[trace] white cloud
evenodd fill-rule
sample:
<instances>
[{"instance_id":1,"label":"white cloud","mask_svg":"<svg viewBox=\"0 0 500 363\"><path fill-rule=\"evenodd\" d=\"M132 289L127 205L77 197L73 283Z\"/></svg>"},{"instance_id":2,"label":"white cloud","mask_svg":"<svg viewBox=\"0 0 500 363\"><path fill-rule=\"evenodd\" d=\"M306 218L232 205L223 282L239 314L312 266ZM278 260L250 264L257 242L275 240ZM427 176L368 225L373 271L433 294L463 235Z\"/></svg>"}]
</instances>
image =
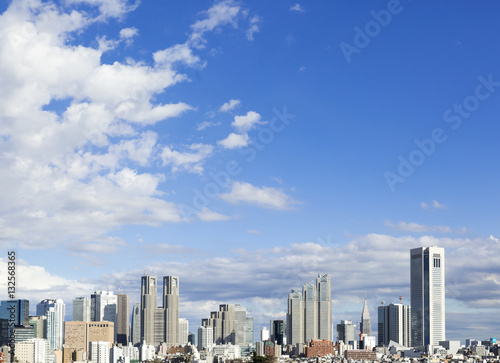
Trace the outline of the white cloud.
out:
<instances>
[{"instance_id":1,"label":"white cloud","mask_svg":"<svg viewBox=\"0 0 500 363\"><path fill-rule=\"evenodd\" d=\"M233 123L231 125L235 128L240 132L246 132L253 128L256 125L261 124L265 124L268 122L264 122L260 121L261 119L261 115L256 112L252 111L248 111L246 115L240 116L235 116L234 119Z\"/></svg>"},{"instance_id":2,"label":"white cloud","mask_svg":"<svg viewBox=\"0 0 500 363\"><path fill-rule=\"evenodd\" d=\"M247 134L246 133L242 134L240 134L230 133L227 138L219 141L217 143L227 149L232 149L244 147L248 145L249 143L249 138Z\"/></svg>"},{"instance_id":3,"label":"white cloud","mask_svg":"<svg viewBox=\"0 0 500 363\"><path fill-rule=\"evenodd\" d=\"M290 11L301 12L305 12L305 9L298 3L294 4L294 5L290 7Z\"/></svg>"},{"instance_id":4,"label":"white cloud","mask_svg":"<svg viewBox=\"0 0 500 363\"><path fill-rule=\"evenodd\" d=\"M0 193L0 241L17 245L23 248L42 248L61 245L78 254L75 245L88 255L101 244L104 251L115 251L122 242L108 235L126 224L159 225L166 222L181 222L185 220L181 210L158 189L166 176L144 169L160 158L173 169L201 173L204 160L212 154L213 146L193 143L187 150L175 151L158 143L158 136L146 127L173 117L178 117L193 107L181 101L159 103L155 99L169 87L189 79L171 67L177 62L198 67L204 63L186 44L175 45L154 54L155 61L152 66L128 58L125 62L101 63L103 53L122 42L132 39L139 32L134 28L122 28L118 39L107 39L101 34L93 35L100 45L97 49L76 42L91 24L107 21L111 17L120 18L137 6L138 2L121 0L69 0L63 3L21 0L15 0L3 12L0 24L0 112L2 140L0 144L0 178L2 182ZM215 5L205 13L207 18L193 25L193 32L199 35L235 20L240 8L227 1ZM71 7L80 4L90 5L85 12ZM57 110L52 104L58 100Z\"/></svg>"},{"instance_id":5,"label":"white cloud","mask_svg":"<svg viewBox=\"0 0 500 363\"><path fill-rule=\"evenodd\" d=\"M189 40L190 44L196 47L201 47L205 42L203 36L207 31L212 31L218 27L228 24L232 24L235 28L237 25L237 18L241 8L232 0L224 0L218 2L207 10L201 13L206 16L203 20L196 21L191 27L193 31Z\"/></svg>"},{"instance_id":6,"label":"white cloud","mask_svg":"<svg viewBox=\"0 0 500 363\"><path fill-rule=\"evenodd\" d=\"M138 29L134 27L129 27L131 28L125 28L121 29L119 34L121 39L129 39L135 36L137 36L138 32Z\"/></svg>"},{"instance_id":7,"label":"white cloud","mask_svg":"<svg viewBox=\"0 0 500 363\"><path fill-rule=\"evenodd\" d=\"M386 220L384 224L394 230L410 232L433 233L433 232L442 233L463 233L467 230L465 228L455 231L450 228L451 227L445 226L432 226L424 225L412 222L409 223L401 221L394 225L390 220Z\"/></svg>"},{"instance_id":8,"label":"white cloud","mask_svg":"<svg viewBox=\"0 0 500 363\"><path fill-rule=\"evenodd\" d=\"M282 190L270 187L265 187L259 188L249 183L233 181L230 193L222 194L219 197L228 202L234 204L246 203L247 204L253 204L265 208L281 210L287 210L292 209L298 203L292 198L282 191Z\"/></svg>"},{"instance_id":9,"label":"white cloud","mask_svg":"<svg viewBox=\"0 0 500 363\"><path fill-rule=\"evenodd\" d=\"M198 213L198 217L200 220L209 222L214 221L224 221L229 220L234 218L235 217L228 216L215 212L211 210L206 207L202 207L204 208Z\"/></svg>"},{"instance_id":10,"label":"white cloud","mask_svg":"<svg viewBox=\"0 0 500 363\"><path fill-rule=\"evenodd\" d=\"M198 124L197 125L197 131L201 131L207 128L212 127L218 126L221 125L221 122L209 121L204 121Z\"/></svg>"},{"instance_id":11,"label":"white cloud","mask_svg":"<svg viewBox=\"0 0 500 363\"><path fill-rule=\"evenodd\" d=\"M425 202L421 202L420 205L422 209L445 209L448 207L445 205L441 204L435 200L433 200L431 204L429 204Z\"/></svg>"},{"instance_id":12,"label":"white cloud","mask_svg":"<svg viewBox=\"0 0 500 363\"><path fill-rule=\"evenodd\" d=\"M203 162L212 155L214 147L211 145L201 144L197 144L192 144L187 148L193 152L179 152L171 149L170 147L166 146L162 149L161 157L163 161L163 165L171 165L173 173L181 169L185 170L189 172L201 174L203 171Z\"/></svg>"},{"instance_id":13,"label":"white cloud","mask_svg":"<svg viewBox=\"0 0 500 363\"><path fill-rule=\"evenodd\" d=\"M194 55L192 50L188 44L178 44L164 50L155 52L153 55L155 62L160 65L171 65L177 62L181 62L189 66L192 66L200 63L200 59L198 56ZM202 63L201 66L205 66Z\"/></svg>"},{"instance_id":14,"label":"white cloud","mask_svg":"<svg viewBox=\"0 0 500 363\"><path fill-rule=\"evenodd\" d=\"M260 30L260 28L258 24L262 21L261 20L259 16L256 15L252 17L249 22L249 27L246 32L247 38L248 40L253 41L254 39L253 37L254 33L259 32Z\"/></svg>"},{"instance_id":15,"label":"white cloud","mask_svg":"<svg viewBox=\"0 0 500 363\"><path fill-rule=\"evenodd\" d=\"M232 110L239 106L241 103L241 101L237 99L231 99L231 100L225 103L219 108L219 112L227 112Z\"/></svg>"}]
</instances>

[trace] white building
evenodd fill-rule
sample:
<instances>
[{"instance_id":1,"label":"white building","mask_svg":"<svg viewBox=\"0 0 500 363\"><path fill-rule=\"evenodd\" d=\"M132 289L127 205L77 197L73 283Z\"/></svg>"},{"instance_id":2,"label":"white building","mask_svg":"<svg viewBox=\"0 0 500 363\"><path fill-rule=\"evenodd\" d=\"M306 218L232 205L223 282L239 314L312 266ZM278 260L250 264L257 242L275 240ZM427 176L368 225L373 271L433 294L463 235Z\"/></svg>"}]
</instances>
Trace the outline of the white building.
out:
<instances>
[{"instance_id":1,"label":"white building","mask_svg":"<svg viewBox=\"0 0 500 363\"><path fill-rule=\"evenodd\" d=\"M270 333L266 326L261 329L261 341L266 341L270 339Z\"/></svg>"},{"instance_id":2,"label":"white building","mask_svg":"<svg viewBox=\"0 0 500 363\"><path fill-rule=\"evenodd\" d=\"M230 359L234 359L241 358L241 349L239 345L225 344L221 345L213 345L210 349L211 353L212 351L213 356L219 356L224 357Z\"/></svg>"},{"instance_id":3,"label":"white building","mask_svg":"<svg viewBox=\"0 0 500 363\"><path fill-rule=\"evenodd\" d=\"M213 328L208 326L200 326L198 329L198 350L200 351L205 350L210 347L214 344L213 337Z\"/></svg>"},{"instance_id":4,"label":"white building","mask_svg":"<svg viewBox=\"0 0 500 363\"><path fill-rule=\"evenodd\" d=\"M93 363L110 363L110 346L109 342L101 341L94 341L89 343L90 349L89 360Z\"/></svg>"},{"instance_id":5,"label":"white building","mask_svg":"<svg viewBox=\"0 0 500 363\"><path fill-rule=\"evenodd\" d=\"M45 339L35 338L20 342L15 344L15 348L16 356L20 362L33 363L49 363L49 342Z\"/></svg>"},{"instance_id":6,"label":"white building","mask_svg":"<svg viewBox=\"0 0 500 363\"><path fill-rule=\"evenodd\" d=\"M64 327L65 305L62 299L47 299L40 301L37 305L37 309L36 311L39 316L43 315L47 317L47 320L45 328L45 335L49 343L50 349L62 349L64 335L63 332Z\"/></svg>"},{"instance_id":7,"label":"white building","mask_svg":"<svg viewBox=\"0 0 500 363\"><path fill-rule=\"evenodd\" d=\"M78 297L73 300L72 315L72 321L78 321L91 322L91 300L87 297Z\"/></svg>"},{"instance_id":8,"label":"white building","mask_svg":"<svg viewBox=\"0 0 500 363\"><path fill-rule=\"evenodd\" d=\"M132 342L128 342L130 343L126 346L123 346L122 348L123 352L123 356L129 358L129 360L138 360L140 359L139 348L135 347Z\"/></svg>"},{"instance_id":9,"label":"white building","mask_svg":"<svg viewBox=\"0 0 500 363\"><path fill-rule=\"evenodd\" d=\"M440 341L445 341L445 262L444 249L435 246L427 247L414 248L410 252L411 264L410 269L411 307L412 337L411 341L412 345L416 347L430 345L438 345Z\"/></svg>"},{"instance_id":10,"label":"white building","mask_svg":"<svg viewBox=\"0 0 500 363\"><path fill-rule=\"evenodd\" d=\"M188 320L184 318L179 318L178 329L178 337L177 342L178 340L179 345L183 346L187 345L188 342L189 324Z\"/></svg>"},{"instance_id":11,"label":"white building","mask_svg":"<svg viewBox=\"0 0 500 363\"><path fill-rule=\"evenodd\" d=\"M139 353L140 361L153 360L155 355L155 347L146 343L144 340L142 344L139 348L140 354Z\"/></svg>"}]
</instances>

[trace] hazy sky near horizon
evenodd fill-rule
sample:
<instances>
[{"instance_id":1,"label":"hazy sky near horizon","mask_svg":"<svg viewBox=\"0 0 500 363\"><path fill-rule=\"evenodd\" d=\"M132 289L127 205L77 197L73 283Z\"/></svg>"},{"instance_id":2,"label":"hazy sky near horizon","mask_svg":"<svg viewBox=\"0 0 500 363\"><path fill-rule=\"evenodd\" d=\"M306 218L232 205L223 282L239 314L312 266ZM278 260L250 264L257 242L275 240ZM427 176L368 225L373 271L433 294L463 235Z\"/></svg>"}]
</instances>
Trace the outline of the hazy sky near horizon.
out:
<instances>
[{"instance_id":1,"label":"hazy sky near horizon","mask_svg":"<svg viewBox=\"0 0 500 363\"><path fill-rule=\"evenodd\" d=\"M0 238L0 271L6 271L7 250L18 251L18 298L29 298L32 311L40 298L63 298L71 319L71 299L99 290L122 290L138 302L141 274L180 276L181 316L189 319L191 331L221 303L241 303L255 319L256 330L274 318L284 318L287 293L327 271L332 279L333 324L345 319L359 321L366 292L374 331L380 302L409 302L409 249L434 244L446 249L446 320L448 339L486 339L500 334L495 316L500 312L499 176L500 10L499 2L343 1L199 1L195 2L108 0L13 0L0 2ZM0 279L0 296L7 297L6 279Z\"/></svg>"}]
</instances>

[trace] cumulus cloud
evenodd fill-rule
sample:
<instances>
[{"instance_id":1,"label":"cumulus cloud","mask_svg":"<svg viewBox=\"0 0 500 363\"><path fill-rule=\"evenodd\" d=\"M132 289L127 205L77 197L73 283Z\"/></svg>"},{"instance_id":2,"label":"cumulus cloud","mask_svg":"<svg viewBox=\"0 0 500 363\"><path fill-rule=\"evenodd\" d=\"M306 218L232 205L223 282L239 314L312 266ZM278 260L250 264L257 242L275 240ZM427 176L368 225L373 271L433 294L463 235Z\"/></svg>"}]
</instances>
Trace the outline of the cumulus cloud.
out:
<instances>
[{"instance_id":1,"label":"cumulus cloud","mask_svg":"<svg viewBox=\"0 0 500 363\"><path fill-rule=\"evenodd\" d=\"M248 131L254 127L259 124L266 124L267 122L260 121L262 116L258 113L254 111L249 111L246 115L240 116L235 116L234 119L233 123L231 125L235 128L240 132L246 132Z\"/></svg>"},{"instance_id":2,"label":"cumulus cloud","mask_svg":"<svg viewBox=\"0 0 500 363\"><path fill-rule=\"evenodd\" d=\"M191 111L193 107L181 101L161 103L155 100L169 87L188 80L187 76L176 71L173 66L180 63L190 66L203 66L203 61L193 51L193 38L200 42L205 33L229 23L235 24L240 9L230 1L219 2L202 14L203 19L193 23L192 34L185 44L177 44L154 53L152 66L129 59L105 64L101 61L103 54L123 41L129 41L139 33L136 28L122 28L116 40L97 35L98 49L74 42L93 24L123 17L137 6L139 2L124 0L69 0L62 4L37 0L14 0L2 14L0 29L0 167L2 186L0 193L0 241L26 248L43 248L58 245L67 246L72 253L91 253L101 245L104 251L115 251L122 242L107 235L127 224L159 225L166 222L178 223L185 220L182 211L159 191L159 185L165 182L165 175L146 169L159 159L174 170L201 173L204 161L212 154L213 146L195 143L181 151L158 144L158 135L147 127Z\"/></svg>"},{"instance_id":3,"label":"cumulus cloud","mask_svg":"<svg viewBox=\"0 0 500 363\"><path fill-rule=\"evenodd\" d=\"M217 143L227 149L234 149L244 147L248 145L249 143L249 138L247 134L246 133L242 134L230 133L225 139L217 141L219 142Z\"/></svg>"},{"instance_id":4,"label":"cumulus cloud","mask_svg":"<svg viewBox=\"0 0 500 363\"><path fill-rule=\"evenodd\" d=\"M281 190L270 187L264 187L260 188L252 185L250 183L234 181L231 186L231 191L225 194L221 194L219 197L228 202L234 204L246 203L247 204L253 204L265 208L281 210L285 210L292 209L298 202Z\"/></svg>"},{"instance_id":5,"label":"cumulus cloud","mask_svg":"<svg viewBox=\"0 0 500 363\"><path fill-rule=\"evenodd\" d=\"M227 112L232 110L239 106L241 103L241 101L237 99L232 99L222 105L219 109L219 112Z\"/></svg>"},{"instance_id":6,"label":"cumulus cloud","mask_svg":"<svg viewBox=\"0 0 500 363\"><path fill-rule=\"evenodd\" d=\"M163 148L161 155L163 161L163 165L172 165L172 171L175 172L182 169L194 173L202 174L203 170L203 162L212 155L214 146L198 143L197 144L193 144L188 147L189 152L181 152L174 150L167 146Z\"/></svg>"}]
</instances>

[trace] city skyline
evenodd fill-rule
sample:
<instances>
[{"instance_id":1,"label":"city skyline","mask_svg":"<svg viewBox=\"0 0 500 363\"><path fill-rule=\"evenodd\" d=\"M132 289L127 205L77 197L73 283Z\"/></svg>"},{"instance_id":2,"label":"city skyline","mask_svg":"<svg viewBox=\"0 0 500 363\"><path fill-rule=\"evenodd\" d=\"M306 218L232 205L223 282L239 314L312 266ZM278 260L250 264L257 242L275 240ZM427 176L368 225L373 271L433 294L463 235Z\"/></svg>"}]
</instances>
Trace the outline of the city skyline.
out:
<instances>
[{"instance_id":1,"label":"city skyline","mask_svg":"<svg viewBox=\"0 0 500 363\"><path fill-rule=\"evenodd\" d=\"M122 292L130 296L130 305L140 301L140 276L178 276L182 283L178 316L188 319L192 333L200 319L223 304L241 304L255 320L256 331L273 319L285 319L288 290L301 287L321 270L332 278L332 325L342 320L359 321L365 293L373 330L380 301L410 303L409 249L435 245L446 249L446 330L448 339L486 338L500 334L491 317L500 313L500 274L495 257L500 251L498 174L500 94L500 73L498 69L500 3L488 2L477 8L466 2L450 6L445 1L428 4L408 0L381 2L200 1L190 5L156 0L137 2L130 0L13 0L0 3L0 271L7 271L7 250L17 250L16 298L31 300L31 311L41 299L63 299L70 317L73 299L100 291ZM7 293L6 279L0 279L1 294Z\"/></svg>"}]
</instances>

